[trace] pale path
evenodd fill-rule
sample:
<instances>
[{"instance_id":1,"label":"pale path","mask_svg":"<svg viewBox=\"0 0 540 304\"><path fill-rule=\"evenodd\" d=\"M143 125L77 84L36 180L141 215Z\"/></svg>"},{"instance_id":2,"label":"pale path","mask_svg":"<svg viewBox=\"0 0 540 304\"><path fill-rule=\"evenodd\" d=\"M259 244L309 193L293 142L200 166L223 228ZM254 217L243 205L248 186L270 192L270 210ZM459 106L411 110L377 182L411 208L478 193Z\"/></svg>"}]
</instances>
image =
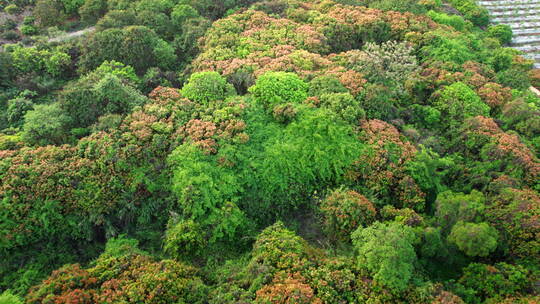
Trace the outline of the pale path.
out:
<instances>
[{"instance_id":1,"label":"pale path","mask_svg":"<svg viewBox=\"0 0 540 304\"><path fill-rule=\"evenodd\" d=\"M527 58L535 60L534 68L540 68L540 0L482 0L477 3L489 10L491 23L509 25L513 31L512 47L524 52Z\"/></svg>"},{"instance_id":2,"label":"pale path","mask_svg":"<svg viewBox=\"0 0 540 304\"><path fill-rule=\"evenodd\" d=\"M64 34L57 37L51 38L47 41L49 42L60 42L79 37L87 33L89 33L95 31L95 27L90 27L85 29L77 31Z\"/></svg>"}]
</instances>

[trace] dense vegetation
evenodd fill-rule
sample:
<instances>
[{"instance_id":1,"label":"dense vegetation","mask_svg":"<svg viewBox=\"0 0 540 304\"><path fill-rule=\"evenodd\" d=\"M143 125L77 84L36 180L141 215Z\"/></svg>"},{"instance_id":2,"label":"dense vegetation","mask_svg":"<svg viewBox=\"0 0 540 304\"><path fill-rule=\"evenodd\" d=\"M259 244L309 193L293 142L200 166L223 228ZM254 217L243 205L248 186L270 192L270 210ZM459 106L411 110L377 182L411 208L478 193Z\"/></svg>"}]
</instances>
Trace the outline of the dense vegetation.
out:
<instances>
[{"instance_id":1,"label":"dense vegetation","mask_svg":"<svg viewBox=\"0 0 540 304\"><path fill-rule=\"evenodd\" d=\"M4 43L0 61L0 303L461 303L535 303L539 302L540 247L540 99L527 89L540 83L540 74L519 52L507 47L512 32L504 26L488 26L488 15L471 0L451 0L450 4L427 0L137 0L0 0L4 13L13 15L2 26ZM84 38L49 39L57 31L79 29L95 26Z\"/></svg>"}]
</instances>

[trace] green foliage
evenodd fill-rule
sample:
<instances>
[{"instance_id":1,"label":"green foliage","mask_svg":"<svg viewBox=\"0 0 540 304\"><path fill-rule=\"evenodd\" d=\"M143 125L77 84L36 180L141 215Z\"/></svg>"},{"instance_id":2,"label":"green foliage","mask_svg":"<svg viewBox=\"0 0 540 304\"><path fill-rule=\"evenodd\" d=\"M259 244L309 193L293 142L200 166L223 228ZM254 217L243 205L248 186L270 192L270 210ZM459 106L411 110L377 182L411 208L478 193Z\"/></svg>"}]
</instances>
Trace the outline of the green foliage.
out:
<instances>
[{"instance_id":1,"label":"green foliage","mask_svg":"<svg viewBox=\"0 0 540 304\"><path fill-rule=\"evenodd\" d=\"M17 296L12 294L8 289L1 294L0 295L0 304L23 304L23 300Z\"/></svg>"},{"instance_id":2,"label":"green foliage","mask_svg":"<svg viewBox=\"0 0 540 304\"><path fill-rule=\"evenodd\" d=\"M337 183L342 179L346 169L351 165L358 155L361 144L354 136L351 127L342 123L328 110L320 109L306 109L299 113L298 118L287 126L283 132L268 142L261 156L261 162L256 170L261 173L256 180L258 196L264 201L263 208L279 213L292 209L318 189L322 190Z\"/></svg>"},{"instance_id":3,"label":"green foliage","mask_svg":"<svg viewBox=\"0 0 540 304\"><path fill-rule=\"evenodd\" d=\"M71 121L59 104L55 103L50 105L36 105L33 110L26 113L24 117L23 134L23 140L31 145L61 144L66 142L68 137L67 133L67 129Z\"/></svg>"},{"instance_id":4,"label":"green foliage","mask_svg":"<svg viewBox=\"0 0 540 304\"><path fill-rule=\"evenodd\" d=\"M158 37L156 33L147 27L141 26L129 26L122 29L112 28L96 33L86 40L82 48L82 55L80 63L81 68L86 71L92 70L101 65L105 60L121 62L134 68L138 74L142 74L150 67L159 67L165 69L169 69L175 65L176 56L172 47L165 41Z\"/></svg>"},{"instance_id":5,"label":"green foliage","mask_svg":"<svg viewBox=\"0 0 540 304\"><path fill-rule=\"evenodd\" d=\"M470 263L463 271L463 275L459 280L459 284L458 293L462 294L464 299L469 303L484 303L482 302L489 299L494 303L498 302L507 297L515 296L529 287L528 271L519 265L513 265L502 262L494 265L490 265L477 263Z\"/></svg>"},{"instance_id":6,"label":"green foliage","mask_svg":"<svg viewBox=\"0 0 540 304\"><path fill-rule=\"evenodd\" d=\"M61 94L60 105L72 119L73 127L86 127L96 122L99 117L106 114L127 114L134 106L146 104L147 99L131 85L122 82L122 80L113 73L104 73L104 70L99 69L76 82L72 83L65 87ZM120 75L123 76L123 72L119 72Z\"/></svg>"},{"instance_id":7,"label":"green foliage","mask_svg":"<svg viewBox=\"0 0 540 304\"><path fill-rule=\"evenodd\" d=\"M15 127L20 127L24 123L23 119L26 112L33 109L34 104L29 100L23 97L19 97L8 101L7 116L7 120L10 126Z\"/></svg>"},{"instance_id":8,"label":"green foliage","mask_svg":"<svg viewBox=\"0 0 540 304\"><path fill-rule=\"evenodd\" d=\"M360 102L356 99L349 93L331 93L329 94L324 94L320 95L320 106L329 110L335 113L339 117L350 124L354 125L358 124L358 122L366 117L365 112L360 106Z\"/></svg>"},{"instance_id":9,"label":"green foliage","mask_svg":"<svg viewBox=\"0 0 540 304\"><path fill-rule=\"evenodd\" d=\"M336 77L327 75L322 75L324 76L319 76L315 78L309 82L309 96L321 96L322 94L343 93L347 93L348 91L343 85Z\"/></svg>"},{"instance_id":10,"label":"green foliage","mask_svg":"<svg viewBox=\"0 0 540 304\"><path fill-rule=\"evenodd\" d=\"M427 17L428 16L438 23L451 26L457 30L462 32L467 30L471 28L470 23L467 23L461 16L457 15L448 15L444 13L440 12L432 11L432 10L426 13Z\"/></svg>"},{"instance_id":11,"label":"green foliage","mask_svg":"<svg viewBox=\"0 0 540 304\"><path fill-rule=\"evenodd\" d=\"M199 13L192 7L188 5L182 4L177 4L173 9L171 15L171 19L173 23L176 27L180 27L184 26L189 19L191 19L199 17Z\"/></svg>"},{"instance_id":12,"label":"green foliage","mask_svg":"<svg viewBox=\"0 0 540 304\"><path fill-rule=\"evenodd\" d=\"M99 18L105 14L107 9L107 0L85 0L83 5L79 8L78 12L81 17L82 21L89 24L93 24L97 22Z\"/></svg>"},{"instance_id":13,"label":"green foliage","mask_svg":"<svg viewBox=\"0 0 540 304\"><path fill-rule=\"evenodd\" d=\"M199 255L203 252L199 252L206 246L206 240L204 237L204 232L198 224L192 220L182 220L177 223L170 225L166 232L164 246L164 250L175 259L180 260L195 255Z\"/></svg>"},{"instance_id":14,"label":"green foliage","mask_svg":"<svg viewBox=\"0 0 540 304\"><path fill-rule=\"evenodd\" d=\"M177 210L182 210L184 217L192 219L201 225L206 234L205 238L211 242L227 239L231 240L239 233L245 230L248 226L244 213L234 204L239 201L242 190L242 185L238 178L230 169L217 165L210 156L206 155L196 146L188 142L176 148L169 158L169 162L173 165L172 189L178 198ZM174 226L181 230L184 226ZM179 241L170 241L174 244ZM180 237L175 234L175 238Z\"/></svg>"},{"instance_id":15,"label":"green foliage","mask_svg":"<svg viewBox=\"0 0 540 304\"><path fill-rule=\"evenodd\" d=\"M484 8L475 3L473 0L452 0L448 2L450 2L459 12L463 14L466 19L470 21L477 26L487 26L489 22L489 17L487 9Z\"/></svg>"},{"instance_id":16,"label":"green foliage","mask_svg":"<svg viewBox=\"0 0 540 304\"><path fill-rule=\"evenodd\" d=\"M187 84L185 84L181 91L182 95L191 100L200 103L207 104L210 102L220 100L225 100L227 97L235 95L234 87L230 84L219 74L215 72L201 72L192 74Z\"/></svg>"},{"instance_id":17,"label":"green foliage","mask_svg":"<svg viewBox=\"0 0 540 304\"><path fill-rule=\"evenodd\" d=\"M448 238L449 242L453 243L467 255L473 257L477 256L484 257L495 250L497 246L498 235L497 231L486 223L467 223L459 220L453 227L451 232Z\"/></svg>"},{"instance_id":18,"label":"green foliage","mask_svg":"<svg viewBox=\"0 0 540 304\"><path fill-rule=\"evenodd\" d=\"M440 93L440 95L435 102L434 105L449 122L448 124L452 127L458 127L466 118L477 116L483 116L488 117L490 112L489 106L483 102L479 96L469 87L465 84L461 82L456 82L444 88Z\"/></svg>"},{"instance_id":19,"label":"green foliage","mask_svg":"<svg viewBox=\"0 0 540 304\"><path fill-rule=\"evenodd\" d=\"M444 233L448 234L454 225L459 221L468 222L478 222L482 220L486 206L486 200L484 195L480 192L474 189L470 194L456 193L449 191L442 192L437 196L435 216L438 224L442 229Z\"/></svg>"},{"instance_id":20,"label":"green foliage","mask_svg":"<svg viewBox=\"0 0 540 304\"><path fill-rule=\"evenodd\" d=\"M294 73L276 72L268 72L258 77L255 85L248 89L250 93L252 93L256 100L263 104L268 110L272 110L277 105L285 103L299 103L305 100L307 96L308 85L296 75Z\"/></svg>"},{"instance_id":21,"label":"green foliage","mask_svg":"<svg viewBox=\"0 0 540 304\"><path fill-rule=\"evenodd\" d=\"M32 25L22 25L20 29L22 34L27 36L36 35L38 32L37 28Z\"/></svg>"},{"instance_id":22,"label":"green foliage","mask_svg":"<svg viewBox=\"0 0 540 304\"><path fill-rule=\"evenodd\" d=\"M407 287L413 275L414 267L417 257L413 245L416 241L416 237L412 228L398 223L383 223L378 222L366 228L359 227L351 236L353 244L357 253L358 267L365 269L371 274L376 281L396 292L403 292Z\"/></svg>"},{"instance_id":23,"label":"green foliage","mask_svg":"<svg viewBox=\"0 0 540 304\"><path fill-rule=\"evenodd\" d=\"M489 37L497 39L502 45L507 45L511 42L513 33L511 27L507 25L503 24L499 24L497 25L489 26L487 32L487 34Z\"/></svg>"},{"instance_id":24,"label":"green foliage","mask_svg":"<svg viewBox=\"0 0 540 304\"><path fill-rule=\"evenodd\" d=\"M63 10L62 2L59 0L37 0L36 5L33 11L33 14L36 18L40 26L44 28L61 24L65 19L66 17Z\"/></svg>"},{"instance_id":25,"label":"green foliage","mask_svg":"<svg viewBox=\"0 0 540 304\"><path fill-rule=\"evenodd\" d=\"M35 47L29 47L15 46L9 49L13 62L13 64L19 73L29 73L48 74L52 76L59 76L67 70L71 64L71 57L66 53L60 49L46 50L48 49L39 49Z\"/></svg>"},{"instance_id":26,"label":"green foliage","mask_svg":"<svg viewBox=\"0 0 540 304\"><path fill-rule=\"evenodd\" d=\"M76 15L78 12L79 8L85 4L85 0L61 0L62 4L63 4L64 10L67 15Z\"/></svg>"},{"instance_id":27,"label":"green foliage","mask_svg":"<svg viewBox=\"0 0 540 304\"><path fill-rule=\"evenodd\" d=\"M4 12L8 13L6 14L14 15L19 13L20 11L19 7L15 4L11 4L4 7Z\"/></svg>"}]
</instances>

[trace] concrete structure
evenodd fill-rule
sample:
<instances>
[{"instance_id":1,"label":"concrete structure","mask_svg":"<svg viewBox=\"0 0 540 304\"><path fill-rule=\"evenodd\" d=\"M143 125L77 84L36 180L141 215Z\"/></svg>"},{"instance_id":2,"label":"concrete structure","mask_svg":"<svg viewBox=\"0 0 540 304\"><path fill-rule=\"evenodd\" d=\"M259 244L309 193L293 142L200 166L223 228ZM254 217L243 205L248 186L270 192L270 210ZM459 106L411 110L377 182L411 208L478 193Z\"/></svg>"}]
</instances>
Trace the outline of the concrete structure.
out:
<instances>
[{"instance_id":1,"label":"concrete structure","mask_svg":"<svg viewBox=\"0 0 540 304\"><path fill-rule=\"evenodd\" d=\"M482 6L488 9L491 18L491 22L497 24L507 24L512 28L514 35L511 46L526 53L526 57L535 60L535 68L540 68L540 0L483 0L477 2Z\"/></svg>"}]
</instances>

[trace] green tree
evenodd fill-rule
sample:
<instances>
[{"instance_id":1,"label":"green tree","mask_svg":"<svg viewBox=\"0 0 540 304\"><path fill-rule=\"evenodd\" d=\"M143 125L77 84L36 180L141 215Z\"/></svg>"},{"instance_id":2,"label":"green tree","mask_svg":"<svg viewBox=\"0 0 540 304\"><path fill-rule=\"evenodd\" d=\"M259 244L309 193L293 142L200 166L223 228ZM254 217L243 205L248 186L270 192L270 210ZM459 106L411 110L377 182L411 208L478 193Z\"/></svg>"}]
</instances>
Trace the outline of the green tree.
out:
<instances>
[{"instance_id":1,"label":"green tree","mask_svg":"<svg viewBox=\"0 0 540 304\"><path fill-rule=\"evenodd\" d=\"M0 304L23 304L23 300L17 296L13 294L8 290L0 294Z\"/></svg>"},{"instance_id":2,"label":"green tree","mask_svg":"<svg viewBox=\"0 0 540 304\"><path fill-rule=\"evenodd\" d=\"M234 87L230 84L217 72L201 72L192 74L188 82L184 86L181 91L182 95L191 100L199 103L206 104L213 101L223 100L230 96L232 96L236 94Z\"/></svg>"},{"instance_id":3,"label":"green tree","mask_svg":"<svg viewBox=\"0 0 540 304\"><path fill-rule=\"evenodd\" d=\"M295 74L294 73L278 72L267 72L257 78L256 84L249 89L250 93L270 111L277 105L285 103L299 103L303 101L307 98L308 85Z\"/></svg>"},{"instance_id":4,"label":"green tree","mask_svg":"<svg viewBox=\"0 0 540 304\"><path fill-rule=\"evenodd\" d=\"M490 109L488 105L484 103L478 95L467 85L461 82L456 82L446 87L440 91L440 95L435 102L434 105L446 119L451 127L457 127L461 126L465 119L470 117L481 116L489 117Z\"/></svg>"},{"instance_id":5,"label":"green tree","mask_svg":"<svg viewBox=\"0 0 540 304\"><path fill-rule=\"evenodd\" d=\"M442 228L444 233L449 233L451 229L458 221L473 222L481 221L486 208L485 202L486 202L485 196L481 192L474 190L469 194L459 193L448 191L443 192L438 195L435 204L435 215L438 225Z\"/></svg>"},{"instance_id":6,"label":"green tree","mask_svg":"<svg viewBox=\"0 0 540 304\"><path fill-rule=\"evenodd\" d=\"M150 67L159 67L167 70L174 69L176 57L173 47L159 37L155 32L148 28L143 26L129 26L123 29L113 28L96 33L86 40L82 48L82 56L79 64L84 71L94 70L105 61L110 60L121 62L134 68L139 75L143 74Z\"/></svg>"},{"instance_id":7,"label":"green tree","mask_svg":"<svg viewBox=\"0 0 540 304\"><path fill-rule=\"evenodd\" d=\"M395 222L389 223L383 223L378 222L366 228L360 227L352 234L352 241L357 253L358 266L369 271L375 280L394 291L401 292L406 290L413 275L414 265L417 259L413 245L415 242L416 237L412 228Z\"/></svg>"},{"instance_id":8,"label":"green tree","mask_svg":"<svg viewBox=\"0 0 540 304\"><path fill-rule=\"evenodd\" d=\"M48 27L61 24L65 19L65 15L63 11L63 5L61 1L57 0L38 0L35 7L33 11L34 16L36 17L40 26L45 28Z\"/></svg>"},{"instance_id":9,"label":"green tree","mask_svg":"<svg viewBox=\"0 0 540 304\"><path fill-rule=\"evenodd\" d=\"M454 225L450 234L448 237L449 242L454 244L462 251L469 256L474 257L478 256L485 257L495 250L497 246L498 234L495 228L491 227L486 222L475 224L477 223L468 223L460 221Z\"/></svg>"},{"instance_id":10,"label":"green tree","mask_svg":"<svg viewBox=\"0 0 540 304\"><path fill-rule=\"evenodd\" d=\"M107 9L107 0L85 0L84 4L79 8L78 12L81 17L83 22L90 24L94 24L106 13Z\"/></svg>"},{"instance_id":11,"label":"green tree","mask_svg":"<svg viewBox=\"0 0 540 304\"><path fill-rule=\"evenodd\" d=\"M29 100L23 97L19 97L8 101L7 115L7 119L9 124L14 127L19 127L23 124L23 120L24 116L28 111L33 109L34 104Z\"/></svg>"},{"instance_id":12,"label":"green tree","mask_svg":"<svg viewBox=\"0 0 540 304\"><path fill-rule=\"evenodd\" d=\"M61 93L59 102L61 106L72 119L74 127L87 127L96 122L99 117L106 114L127 114L134 106L146 104L147 98L144 96L127 81L123 80L114 74L133 79L133 75L129 74L129 69L125 70L119 69L106 73L109 67L105 66L74 82L67 85Z\"/></svg>"},{"instance_id":13,"label":"green tree","mask_svg":"<svg viewBox=\"0 0 540 304\"><path fill-rule=\"evenodd\" d=\"M68 138L67 134L71 119L67 116L65 112L58 103L47 105L36 105L33 110L26 113L23 128L23 140L32 145L62 144L66 142Z\"/></svg>"}]
</instances>

